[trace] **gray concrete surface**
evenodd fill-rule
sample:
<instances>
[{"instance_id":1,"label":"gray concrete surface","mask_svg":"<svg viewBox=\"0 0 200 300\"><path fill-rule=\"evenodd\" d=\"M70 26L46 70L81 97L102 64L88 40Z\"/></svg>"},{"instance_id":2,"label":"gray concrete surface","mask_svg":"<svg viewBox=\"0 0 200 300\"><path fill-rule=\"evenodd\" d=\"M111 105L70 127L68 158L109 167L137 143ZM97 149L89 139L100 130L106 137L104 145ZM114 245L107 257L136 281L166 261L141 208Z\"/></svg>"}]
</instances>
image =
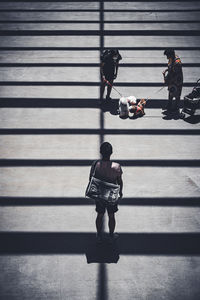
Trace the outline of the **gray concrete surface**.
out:
<instances>
[{"instance_id":1,"label":"gray concrete surface","mask_svg":"<svg viewBox=\"0 0 200 300\"><path fill-rule=\"evenodd\" d=\"M135 120L123 120L108 111L102 112L97 105L99 94L98 66L87 66L88 63L99 64L99 51L91 51L90 47L100 48L100 36L0 36L0 63L15 63L28 64L21 66L1 66L0 71L0 207L0 300L50 300L122 300L198 300L200 293L200 184L199 162L200 146L199 140L200 118L197 110L195 118L184 121L175 117L169 120L163 118L161 106L167 99L167 89L156 93L159 87L150 84L156 81L159 85L162 81L161 72L166 64L166 59L157 47L182 47L177 52L184 63L193 64L184 68L184 79L192 85L200 76L199 67L194 65L200 63L200 36L184 36L183 31L181 36L104 36L105 47L128 47L120 51L123 58L116 83L122 83L117 88L124 95L134 95L138 97L150 97L145 117ZM120 233L119 241L111 247L106 243L97 248L95 242L95 211L93 202L85 199L84 194L87 185L91 159L99 159L99 146L102 139L111 142L114 148L113 159L126 161L151 160L153 165L123 165L124 198L120 203L116 231ZM142 12L104 12L104 19L108 21L126 20L155 21L155 23L111 24L105 22L105 29L120 30L199 30L199 23L186 23L187 19L199 21L200 2L152 2L106 2L104 8L113 10L134 9ZM87 30L98 29L100 24L32 23L5 23L1 21L46 20L99 20L99 12L6 12L0 14L0 30L8 29L47 30ZM5 10L24 9L32 10L75 9L99 9L99 2L14 2L0 2L0 8ZM74 63L87 65L72 67L44 66L30 67L29 63ZM96 82L96 86L56 85L58 81ZM84 47L85 51L66 51L58 47ZM151 86L122 86L127 82L147 83ZM50 86L33 86L34 81L53 82ZM51 47L55 50L35 50L31 47ZM18 165L2 165L13 159L17 161ZM192 87L184 87L182 97L190 91ZM7 85L8 81L20 81L19 85ZM135 64L140 63L144 66L122 66L130 63ZM163 64L163 68L151 66L147 64ZM118 94L112 90L112 98L117 100ZM108 231L106 215L105 220L105 238ZM167 23L176 19L185 23ZM133 49L129 47L143 47L142 51ZM19 47L30 47L26 52ZM30 165L25 166L22 161L28 161ZM29 80L31 85L22 85ZM188 159L192 164L184 165ZM164 19L166 23L156 23ZM191 51L184 48L195 47ZM157 108L151 103L158 103ZM172 13L168 10L179 10ZM184 166L178 165L181 160ZM65 165L65 159L70 163Z\"/></svg>"}]
</instances>

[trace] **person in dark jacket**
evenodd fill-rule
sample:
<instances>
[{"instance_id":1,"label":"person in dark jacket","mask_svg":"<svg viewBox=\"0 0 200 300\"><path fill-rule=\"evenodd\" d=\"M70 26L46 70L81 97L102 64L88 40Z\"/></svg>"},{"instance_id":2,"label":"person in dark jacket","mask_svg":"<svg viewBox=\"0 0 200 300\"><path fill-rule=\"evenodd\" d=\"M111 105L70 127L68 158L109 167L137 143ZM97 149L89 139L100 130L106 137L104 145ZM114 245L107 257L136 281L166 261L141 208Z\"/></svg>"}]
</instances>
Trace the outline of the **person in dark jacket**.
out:
<instances>
[{"instance_id":1,"label":"person in dark jacket","mask_svg":"<svg viewBox=\"0 0 200 300\"><path fill-rule=\"evenodd\" d=\"M164 55L166 55L168 60L168 67L163 73L164 78L164 82L168 87L169 94L168 97L167 112L170 112L174 110L177 111L179 110L180 97L181 95L183 83L183 76L181 59L175 54L175 50L171 48L167 48L164 52ZM173 110L173 98L175 98L175 107Z\"/></svg>"},{"instance_id":2,"label":"person in dark jacket","mask_svg":"<svg viewBox=\"0 0 200 300\"><path fill-rule=\"evenodd\" d=\"M104 93L106 84L107 86L107 91L106 100L110 100L111 99L110 96L114 79L118 78L117 77L118 72L119 62L122 58L117 49L111 49L109 50L105 50L101 57L101 66L100 64L101 81L100 98L102 101Z\"/></svg>"}]
</instances>

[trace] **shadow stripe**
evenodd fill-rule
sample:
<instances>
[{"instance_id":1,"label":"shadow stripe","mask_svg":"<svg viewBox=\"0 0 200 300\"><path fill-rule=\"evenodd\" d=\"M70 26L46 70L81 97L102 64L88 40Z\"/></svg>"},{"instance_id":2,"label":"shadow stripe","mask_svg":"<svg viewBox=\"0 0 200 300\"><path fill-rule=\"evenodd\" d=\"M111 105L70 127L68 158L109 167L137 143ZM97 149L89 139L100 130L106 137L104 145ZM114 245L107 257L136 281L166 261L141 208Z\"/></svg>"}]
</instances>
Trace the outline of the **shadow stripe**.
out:
<instances>
[{"instance_id":1,"label":"shadow stripe","mask_svg":"<svg viewBox=\"0 0 200 300\"><path fill-rule=\"evenodd\" d=\"M44 30L0 30L0 36L50 36L54 35L59 36L59 35L70 36L100 36L101 32L98 30ZM103 33L104 36L200 36L200 30L104 30Z\"/></svg>"},{"instance_id":2,"label":"shadow stripe","mask_svg":"<svg viewBox=\"0 0 200 300\"><path fill-rule=\"evenodd\" d=\"M128 13L132 12L136 13L137 12L142 12L147 13L145 12L155 13L159 12L163 13L172 12L181 12L179 13L186 12L199 12L200 10L199 8L195 9L186 9L182 8L184 9L128 9L104 9L103 12L114 12L112 13L119 12L128 12ZM99 12L102 10L98 9L33 9L35 8L31 9L2 9L1 7L1 12L25 12L34 12L32 13L39 12L82 12Z\"/></svg>"},{"instance_id":3,"label":"shadow stripe","mask_svg":"<svg viewBox=\"0 0 200 300\"><path fill-rule=\"evenodd\" d=\"M0 206L49 206L54 205L52 206L62 205L66 206L71 205L79 206L86 205L94 205L94 201L90 199L83 197L16 197L0 196ZM200 207L200 197L160 197L156 198L146 197L136 197L130 198L124 198L119 202L120 206L163 206L172 207L170 206L177 207Z\"/></svg>"},{"instance_id":4,"label":"shadow stripe","mask_svg":"<svg viewBox=\"0 0 200 300\"><path fill-rule=\"evenodd\" d=\"M100 65L100 63L11 63L4 63L0 62L0 67L99 67ZM166 63L120 63L120 68L127 67L138 67L151 68L162 67L166 67ZM185 67L200 67L200 63L182 63L182 66Z\"/></svg>"},{"instance_id":5,"label":"shadow stripe","mask_svg":"<svg viewBox=\"0 0 200 300\"><path fill-rule=\"evenodd\" d=\"M65 128L30 128L5 128L1 129L0 130L0 135L69 135L77 135L101 135L99 134L108 135L185 135L183 136L190 135L188 136L195 135L200 135L200 129L87 129L79 128L81 129L69 128L65 129Z\"/></svg>"},{"instance_id":6,"label":"shadow stripe","mask_svg":"<svg viewBox=\"0 0 200 300\"><path fill-rule=\"evenodd\" d=\"M95 20L30 20L0 20L0 24L6 24L6 23L10 24L17 23L22 24L20 23L37 24L85 24L101 24L101 21ZM200 23L200 21L196 20L113 20L111 21L107 20L109 21L104 21L104 24L159 24L157 23L164 24L183 24L181 23L188 24L195 24Z\"/></svg>"},{"instance_id":7,"label":"shadow stripe","mask_svg":"<svg viewBox=\"0 0 200 300\"><path fill-rule=\"evenodd\" d=\"M91 165L94 160L68 159L63 160L61 159L0 159L0 167L60 167L75 166L73 167L80 166L91 166ZM194 159L190 160L186 159L185 160L167 159L154 159L150 160L142 159L138 159L136 160L115 160L123 166L130 167L200 167L200 160L198 159Z\"/></svg>"},{"instance_id":8,"label":"shadow stripe","mask_svg":"<svg viewBox=\"0 0 200 300\"><path fill-rule=\"evenodd\" d=\"M56 98L8 98L0 97L0 107L5 107L12 108L16 107L37 108L43 108L47 107L52 108L100 108L99 104L99 100L95 98L87 99L84 98L82 99ZM156 108L163 108L165 105L166 107L167 99L149 99L146 106L147 109ZM112 99L112 105L116 107L118 104L119 99ZM180 100L180 108L184 107L183 106L183 100Z\"/></svg>"},{"instance_id":9,"label":"shadow stripe","mask_svg":"<svg viewBox=\"0 0 200 300\"><path fill-rule=\"evenodd\" d=\"M80 82L74 81L70 81L72 82L66 81L17 81L0 81L0 86L100 86L101 82L90 82L78 81ZM114 84L116 85L114 86L129 87L163 87L163 83L161 82L118 82ZM186 82L182 85L185 87L194 87L196 83L197 82Z\"/></svg>"},{"instance_id":10,"label":"shadow stripe","mask_svg":"<svg viewBox=\"0 0 200 300\"><path fill-rule=\"evenodd\" d=\"M73 2L95 2L92 0L75 0ZM22 0L6 0L6 2L22 2ZM149 2L149 0L134 0L134 2ZM106 1L102 1L105 2L119 2L119 0L104 0ZM42 1L40 0L29 0L30 4L32 2L40 2ZM71 2L73 1L71 0L59 0L59 2ZM55 2L55 0L43 0L42 2ZM155 0L152 2L166 2L166 0ZM177 2L177 0L167 0L167 2ZM120 0L120 2L127 2L127 0ZM180 2L188 2L188 0L183 0ZM194 0L191 2L197 2L200 0Z\"/></svg>"},{"instance_id":11,"label":"shadow stripe","mask_svg":"<svg viewBox=\"0 0 200 300\"><path fill-rule=\"evenodd\" d=\"M21 46L17 47L8 47L0 46L0 51L100 51L100 47L50 47L28 47L30 46L24 47ZM151 47L145 46L147 47L118 47L118 50L143 51L163 51L167 48L165 47ZM182 47L178 46L180 47L176 47L176 50L186 50L190 51L195 50L200 50L200 47L192 47L188 46L186 47ZM110 49L114 49L114 47L109 47ZM105 48L104 48L102 49L107 49Z\"/></svg>"},{"instance_id":12,"label":"shadow stripe","mask_svg":"<svg viewBox=\"0 0 200 300\"><path fill-rule=\"evenodd\" d=\"M95 233L83 232L84 233L72 232L0 232L0 254L24 254L22 255L30 254L83 254L87 252L88 248L95 243ZM196 255L200 255L200 233L193 233L189 232L185 233L153 233L121 233L118 241L118 245L120 254L129 255Z\"/></svg>"}]
</instances>

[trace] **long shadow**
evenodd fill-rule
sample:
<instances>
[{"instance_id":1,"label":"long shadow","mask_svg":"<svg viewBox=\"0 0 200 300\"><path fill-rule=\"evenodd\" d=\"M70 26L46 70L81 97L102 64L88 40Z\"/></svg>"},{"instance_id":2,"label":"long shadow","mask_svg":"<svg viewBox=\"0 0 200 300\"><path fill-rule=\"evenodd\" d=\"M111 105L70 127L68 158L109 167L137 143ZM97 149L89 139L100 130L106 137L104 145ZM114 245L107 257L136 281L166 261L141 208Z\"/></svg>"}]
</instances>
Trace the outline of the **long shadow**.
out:
<instances>
[{"instance_id":1,"label":"long shadow","mask_svg":"<svg viewBox=\"0 0 200 300\"><path fill-rule=\"evenodd\" d=\"M8 0L5 2L21 2L21 0ZM41 2L55 2L55 0L44 0ZM59 2L73 2L70 0L59 0ZM29 0L30 4L32 2L40 2L40 0ZM167 1L165 0L154 0L154 2L165 2ZM86 2L86 0L75 0L77 1L73 1L76 2ZM169 0L167 2L173 2L176 0ZM188 0L183 0L180 2L188 2ZM87 0L87 2L93 2L93 0ZM141 0L144 2L148 2L148 0ZM193 0L193 2L197 2L200 0ZM120 2L126 2L128 1L122 0ZM102 2L106 2L108 1L109 3L109 0L104 1ZM117 1L115 0L113 1L111 2L113 2ZM101 0L100 1L101 3Z\"/></svg>"},{"instance_id":2,"label":"long shadow","mask_svg":"<svg viewBox=\"0 0 200 300\"><path fill-rule=\"evenodd\" d=\"M108 135L163 135L183 135L185 136L190 135L188 136L195 135L200 135L200 129L92 129L88 128L84 129L68 128L30 128L3 128L5 129L0 129L0 135L72 135L70 134L77 135L101 135L99 134Z\"/></svg>"},{"instance_id":3,"label":"long shadow","mask_svg":"<svg viewBox=\"0 0 200 300\"><path fill-rule=\"evenodd\" d=\"M4 30L0 30L0 36L55 36L99 36L100 34L99 30L45 30L15 30L9 29L11 30L6 30L2 29ZM104 36L200 36L200 30L104 30Z\"/></svg>"},{"instance_id":4,"label":"long shadow","mask_svg":"<svg viewBox=\"0 0 200 300\"><path fill-rule=\"evenodd\" d=\"M100 47L54 47L44 47L46 46L41 47L25 46L27 47L18 46L17 48L16 46L12 47L0 46L0 51L46 51L100 51ZM126 47L122 46L117 48L119 49L117 50L124 50L147 51L164 51L165 49L165 47L155 47L157 46L151 47L147 47L149 46L143 47ZM194 47L188 46L182 47L178 46L177 45L176 50L182 50L180 51L186 50L190 51L195 50L200 50L200 47ZM110 47L110 49L114 48L115 47Z\"/></svg>"},{"instance_id":5,"label":"long shadow","mask_svg":"<svg viewBox=\"0 0 200 300\"><path fill-rule=\"evenodd\" d=\"M4 24L8 23L11 24L16 23L16 24L20 23L37 24L84 24L100 24L101 22L97 20L0 20L0 24ZM155 24L159 23L162 24L199 24L200 22L199 20L177 20L172 20L124 20L108 20L103 23L107 24Z\"/></svg>"},{"instance_id":6,"label":"long shadow","mask_svg":"<svg viewBox=\"0 0 200 300\"><path fill-rule=\"evenodd\" d=\"M96 82L72 81L0 81L0 86L100 86L100 82ZM117 82L116 81L115 86L124 87L163 87L163 83L161 82ZM182 87L193 87L195 86L195 82L185 82Z\"/></svg>"},{"instance_id":7,"label":"long shadow","mask_svg":"<svg viewBox=\"0 0 200 300\"><path fill-rule=\"evenodd\" d=\"M140 12L147 12L152 13L163 12L161 13L170 12L196 12L200 11L200 9L183 9L185 8L181 9L138 9L104 9L103 12L126 12L130 13L131 12L137 13ZM44 13L47 12L99 12L99 9L1 9L1 12L44 12Z\"/></svg>"},{"instance_id":8,"label":"long shadow","mask_svg":"<svg viewBox=\"0 0 200 300\"><path fill-rule=\"evenodd\" d=\"M55 167L80 166L91 166L93 160L75 159L21 159L0 159L0 167L50 167ZM192 160L186 159L154 159L150 160L146 159L140 160L141 159L137 159L133 160L115 160L123 166L132 167L195 167L197 168L200 167L200 159L190 159Z\"/></svg>"},{"instance_id":9,"label":"long shadow","mask_svg":"<svg viewBox=\"0 0 200 300\"><path fill-rule=\"evenodd\" d=\"M59 108L63 107L76 108L99 108L99 100L95 98L90 98L86 99L82 98L77 99L61 98L11 98L7 98L3 97L1 98L0 99L0 107L28 107L32 108L47 107L51 108L52 107ZM163 99L150 99L147 102L146 108L162 108L166 106L167 100ZM111 106L115 108L115 110L118 109L118 105L119 99L112 99L112 101ZM183 106L183 102L181 99L180 104L180 108L184 107Z\"/></svg>"},{"instance_id":10,"label":"long shadow","mask_svg":"<svg viewBox=\"0 0 200 300\"><path fill-rule=\"evenodd\" d=\"M67 232L63 233L59 232L0 232L0 254L8 255L9 254L14 255L18 254L22 255L35 254L83 254L88 252L95 243L95 233L87 233ZM200 255L200 233L189 233L121 233L118 241L119 253L125 255Z\"/></svg>"},{"instance_id":11,"label":"long shadow","mask_svg":"<svg viewBox=\"0 0 200 300\"><path fill-rule=\"evenodd\" d=\"M24 107L37 108L41 107L56 108L99 108L99 106L98 99L94 98L87 99L83 98L76 99L62 98L6 98L2 97L4 98L0 98L0 107Z\"/></svg>"},{"instance_id":12,"label":"long shadow","mask_svg":"<svg viewBox=\"0 0 200 300\"><path fill-rule=\"evenodd\" d=\"M90 199L83 197L18 197L0 196L0 206L59 206L61 205L66 206L83 206L94 205L94 201ZM200 207L200 197L154 197L156 198L148 197L130 197L128 198L124 198L119 202L120 206L153 206L158 207L156 206L165 207Z\"/></svg>"},{"instance_id":13,"label":"long shadow","mask_svg":"<svg viewBox=\"0 0 200 300\"><path fill-rule=\"evenodd\" d=\"M47 81L0 81L0 86L100 86L99 82L91 82L78 81L80 82L74 81ZM127 87L162 87L164 83L160 82L118 82L114 84L116 85L114 86ZM182 85L185 87L194 87L195 83L196 82L186 82Z\"/></svg>"},{"instance_id":14,"label":"long shadow","mask_svg":"<svg viewBox=\"0 0 200 300\"><path fill-rule=\"evenodd\" d=\"M12 67L43 67L98 67L101 65L98 63L12 63L8 62L4 63L0 62L0 67L5 67L9 68ZM166 67L166 64L162 63L121 63L120 66L120 68L128 67L128 68L132 67L151 68L162 67ZM185 67L192 67L190 68L196 67L200 67L200 63L183 63L182 66Z\"/></svg>"}]
</instances>

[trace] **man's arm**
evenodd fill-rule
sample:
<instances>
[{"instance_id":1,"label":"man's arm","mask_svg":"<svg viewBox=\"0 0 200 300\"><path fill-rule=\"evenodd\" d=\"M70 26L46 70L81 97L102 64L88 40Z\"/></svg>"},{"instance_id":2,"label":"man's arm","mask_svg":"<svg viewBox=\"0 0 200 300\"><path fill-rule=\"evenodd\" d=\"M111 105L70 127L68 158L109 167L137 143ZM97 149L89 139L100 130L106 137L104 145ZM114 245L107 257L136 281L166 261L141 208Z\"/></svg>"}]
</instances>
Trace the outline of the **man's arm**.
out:
<instances>
[{"instance_id":1,"label":"man's arm","mask_svg":"<svg viewBox=\"0 0 200 300\"><path fill-rule=\"evenodd\" d=\"M114 79L118 78L117 77L118 71L118 66L119 68L118 61L115 66L115 70Z\"/></svg>"},{"instance_id":2,"label":"man's arm","mask_svg":"<svg viewBox=\"0 0 200 300\"><path fill-rule=\"evenodd\" d=\"M181 63L176 63L174 67L174 70L173 79L175 83L175 84L180 85L182 85L183 81L182 83L182 76L183 78L182 73L182 67Z\"/></svg>"},{"instance_id":3,"label":"man's arm","mask_svg":"<svg viewBox=\"0 0 200 300\"><path fill-rule=\"evenodd\" d=\"M105 76L103 70L104 65L103 61L100 65L100 71L103 81L105 78Z\"/></svg>"},{"instance_id":4,"label":"man's arm","mask_svg":"<svg viewBox=\"0 0 200 300\"><path fill-rule=\"evenodd\" d=\"M122 175L120 175L117 179L117 183L118 183L120 187L120 190L119 193L121 199L123 196L122 189L123 191L123 184Z\"/></svg>"},{"instance_id":5,"label":"man's arm","mask_svg":"<svg viewBox=\"0 0 200 300\"><path fill-rule=\"evenodd\" d=\"M97 161L94 161L92 164L90 171L89 178L89 180L90 182L92 175L93 177L94 169L96 166Z\"/></svg>"}]
</instances>

